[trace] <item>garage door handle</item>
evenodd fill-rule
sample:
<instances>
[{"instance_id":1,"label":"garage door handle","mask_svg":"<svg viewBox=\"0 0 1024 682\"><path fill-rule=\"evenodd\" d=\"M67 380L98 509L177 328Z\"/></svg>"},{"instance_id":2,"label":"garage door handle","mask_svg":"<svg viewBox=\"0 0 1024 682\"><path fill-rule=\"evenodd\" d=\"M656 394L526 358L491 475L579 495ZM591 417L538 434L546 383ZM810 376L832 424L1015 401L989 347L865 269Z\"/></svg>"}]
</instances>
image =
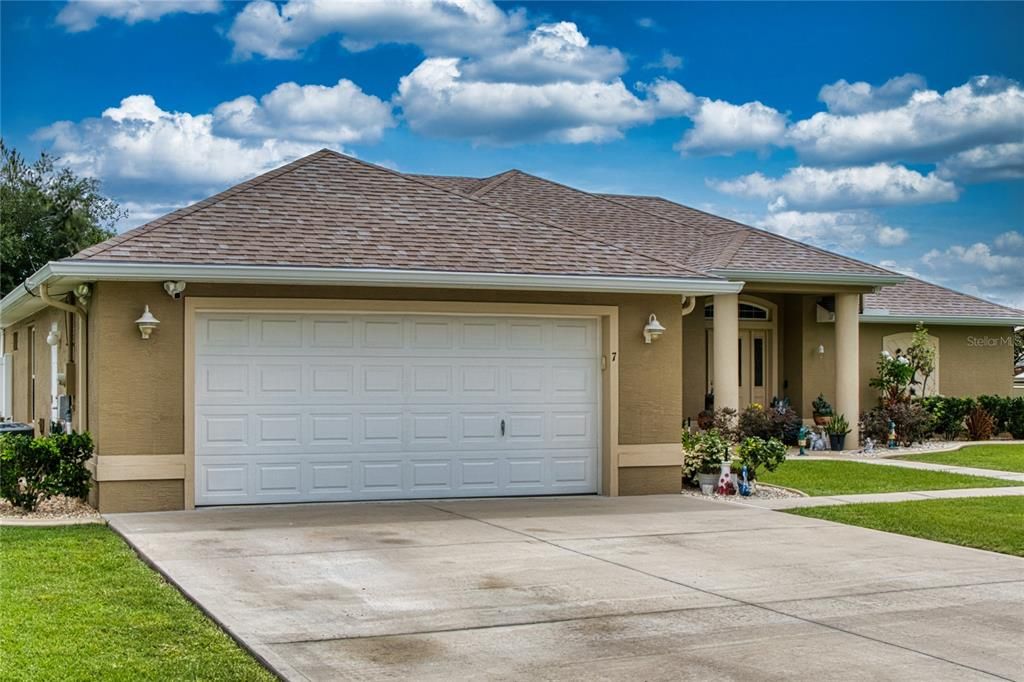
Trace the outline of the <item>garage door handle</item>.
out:
<instances>
[{"instance_id":1,"label":"garage door handle","mask_svg":"<svg viewBox=\"0 0 1024 682\"><path fill-rule=\"evenodd\" d=\"M504 436L506 431L506 424L504 419L502 419L500 423L500 426L501 436Z\"/></svg>"}]
</instances>

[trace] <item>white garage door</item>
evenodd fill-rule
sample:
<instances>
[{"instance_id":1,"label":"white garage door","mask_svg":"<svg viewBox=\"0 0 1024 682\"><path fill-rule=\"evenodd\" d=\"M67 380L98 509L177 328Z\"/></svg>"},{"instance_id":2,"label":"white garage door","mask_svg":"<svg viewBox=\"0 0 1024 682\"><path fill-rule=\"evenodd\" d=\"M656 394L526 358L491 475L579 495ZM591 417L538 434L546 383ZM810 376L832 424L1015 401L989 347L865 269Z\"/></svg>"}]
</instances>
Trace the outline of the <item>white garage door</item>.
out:
<instances>
[{"instance_id":1,"label":"white garage door","mask_svg":"<svg viewBox=\"0 0 1024 682\"><path fill-rule=\"evenodd\" d=\"M422 315L200 313L196 318L196 505L311 501L585 493L597 492L599 409L599 341L595 320Z\"/></svg>"}]
</instances>

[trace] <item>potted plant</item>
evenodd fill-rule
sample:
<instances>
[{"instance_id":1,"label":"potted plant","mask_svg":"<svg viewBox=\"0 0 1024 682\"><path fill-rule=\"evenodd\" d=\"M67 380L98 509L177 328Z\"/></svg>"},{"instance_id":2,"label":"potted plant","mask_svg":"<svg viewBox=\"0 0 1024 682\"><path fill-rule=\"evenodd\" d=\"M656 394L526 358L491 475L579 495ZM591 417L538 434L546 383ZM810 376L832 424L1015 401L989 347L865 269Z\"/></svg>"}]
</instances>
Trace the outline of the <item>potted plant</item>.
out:
<instances>
[{"instance_id":1,"label":"potted plant","mask_svg":"<svg viewBox=\"0 0 1024 682\"><path fill-rule=\"evenodd\" d=\"M833 416L833 409L831 405L825 398L823 394L820 394L812 403L813 422L818 426L823 426L829 423Z\"/></svg>"},{"instance_id":2,"label":"potted plant","mask_svg":"<svg viewBox=\"0 0 1024 682\"><path fill-rule=\"evenodd\" d=\"M729 442L716 430L711 430L695 434L684 433L683 440L683 478L684 482L696 481L699 486L710 485L715 487L721 474L721 464L729 458Z\"/></svg>"},{"instance_id":3,"label":"potted plant","mask_svg":"<svg viewBox=\"0 0 1024 682\"><path fill-rule=\"evenodd\" d=\"M849 423L843 414L839 414L834 416L826 426L824 427L830 438L830 446L833 451L841 451L845 449L845 436L851 432Z\"/></svg>"}]
</instances>

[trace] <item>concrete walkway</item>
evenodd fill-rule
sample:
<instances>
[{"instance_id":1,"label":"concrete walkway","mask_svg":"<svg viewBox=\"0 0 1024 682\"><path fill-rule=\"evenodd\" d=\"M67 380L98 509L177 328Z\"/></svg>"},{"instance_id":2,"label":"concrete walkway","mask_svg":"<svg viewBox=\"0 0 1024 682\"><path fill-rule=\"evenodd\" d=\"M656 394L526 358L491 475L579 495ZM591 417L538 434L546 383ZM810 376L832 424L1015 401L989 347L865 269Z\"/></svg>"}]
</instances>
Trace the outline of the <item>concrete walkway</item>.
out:
<instances>
[{"instance_id":1,"label":"concrete walkway","mask_svg":"<svg viewBox=\"0 0 1024 682\"><path fill-rule=\"evenodd\" d=\"M800 461L844 461L896 467L952 473L993 478L1009 481L1024 482L1024 473L941 464L898 459L827 455L809 455L805 456L793 456L788 459Z\"/></svg>"},{"instance_id":2,"label":"concrete walkway","mask_svg":"<svg viewBox=\"0 0 1024 682\"><path fill-rule=\"evenodd\" d=\"M1014 486L1011 487L975 488L923 491L857 494L810 497L744 500L738 503L765 509L780 510L796 508L867 503L917 501L927 499L944 499L978 497L1024 495L1024 486Z\"/></svg>"},{"instance_id":3,"label":"concrete walkway","mask_svg":"<svg viewBox=\"0 0 1024 682\"><path fill-rule=\"evenodd\" d=\"M670 495L620 498L582 497L301 505L110 515L110 524L168 578L288 680L577 680L606 681L835 680L984 680L1024 678L1024 653L1018 638L1024 627L1024 559L733 504Z\"/></svg>"}]
</instances>

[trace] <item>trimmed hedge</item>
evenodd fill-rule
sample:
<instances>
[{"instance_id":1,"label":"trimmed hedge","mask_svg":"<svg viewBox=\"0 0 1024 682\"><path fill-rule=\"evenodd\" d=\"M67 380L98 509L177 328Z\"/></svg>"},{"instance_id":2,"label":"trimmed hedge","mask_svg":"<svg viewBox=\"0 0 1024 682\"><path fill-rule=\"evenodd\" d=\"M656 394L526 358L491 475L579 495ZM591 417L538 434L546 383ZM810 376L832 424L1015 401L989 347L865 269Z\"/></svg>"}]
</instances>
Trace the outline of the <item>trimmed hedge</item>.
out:
<instances>
[{"instance_id":1,"label":"trimmed hedge","mask_svg":"<svg viewBox=\"0 0 1024 682\"><path fill-rule=\"evenodd\" d=\"M88 433L71 433L35 438L28 436L11 434L0 436L0 497L9 500L14 506L33 511L40 501L58 495L70 497L83 498L88 494L90 483L90 474L86 466L93 453L93 441Z\"/></svg>"}]
</instances>

